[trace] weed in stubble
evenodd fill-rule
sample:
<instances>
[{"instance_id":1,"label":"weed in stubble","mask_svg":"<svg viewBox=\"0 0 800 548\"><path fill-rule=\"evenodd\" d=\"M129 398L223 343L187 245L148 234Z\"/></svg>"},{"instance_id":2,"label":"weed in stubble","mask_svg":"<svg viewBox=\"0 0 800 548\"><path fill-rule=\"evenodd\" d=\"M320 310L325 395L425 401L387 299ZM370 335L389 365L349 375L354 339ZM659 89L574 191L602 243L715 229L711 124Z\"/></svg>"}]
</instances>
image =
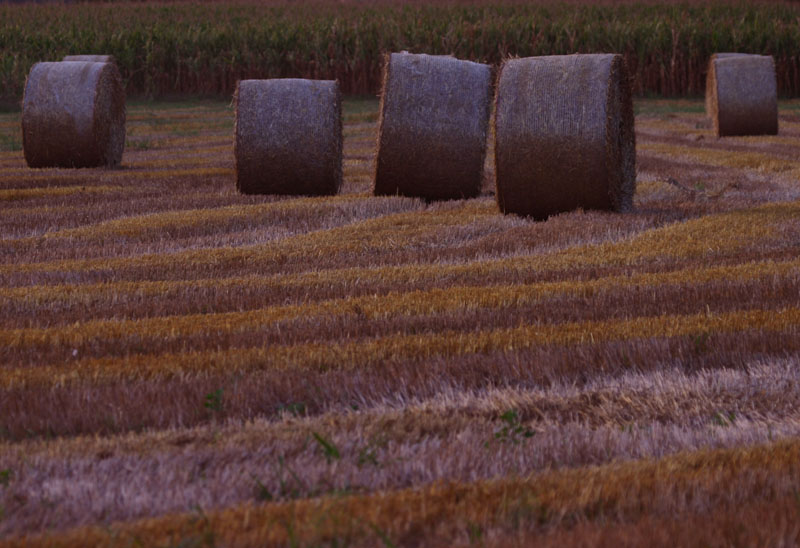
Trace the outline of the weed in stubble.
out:
<instances>
[{"instance_id":1,"label":"weed in stubble","mask_svg":"<svg viewBox=\"0 0 800 548\"><path fill-rule=\"evenodd\" d=\"M503 425L493 433L493 438L485 443L487 448L492 440L501 443L518 444L535 436L535 431L524 425L521 421L517 411L514 409L509 409L500 416L500 420Z\"/></svg>"}]
</instances>

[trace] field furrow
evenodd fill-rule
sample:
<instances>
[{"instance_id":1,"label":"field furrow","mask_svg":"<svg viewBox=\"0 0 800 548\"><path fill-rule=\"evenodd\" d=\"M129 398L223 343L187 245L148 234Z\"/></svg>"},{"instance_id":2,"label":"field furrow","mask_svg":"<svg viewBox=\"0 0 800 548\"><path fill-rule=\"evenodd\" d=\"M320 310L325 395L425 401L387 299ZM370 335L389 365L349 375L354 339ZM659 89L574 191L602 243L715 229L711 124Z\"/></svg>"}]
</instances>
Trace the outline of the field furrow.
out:
<instances>
[{"instance_id":1,"label":"field furrow","mask_svg":"<svg viewBox=\"0 0 800 548\"><path fill-rule=\"evenodd\" d=\"M344 185L334 197L246 196L236 193L233 177L232 107L216 101L129 104L127 147L121 168L113 170L27 169L19 150L0 152L0 545L393 545L562 545L665 544L671 538L712 545L797 543L800 437L800 130L794 101L782 102L779 136L715 139L698 101L637 100L637 189L634 212L623 214L578 210L540 222L499 214L494 197L493 146L489 148L483 190L479 198L436 203L398 196L372 197L378 105L374 99L347 99L344 104ZM1 113L1 135L17 135L20 113ZM705 531L693 536L680 528L682 522Z\"/></svg>"}]
</instances>

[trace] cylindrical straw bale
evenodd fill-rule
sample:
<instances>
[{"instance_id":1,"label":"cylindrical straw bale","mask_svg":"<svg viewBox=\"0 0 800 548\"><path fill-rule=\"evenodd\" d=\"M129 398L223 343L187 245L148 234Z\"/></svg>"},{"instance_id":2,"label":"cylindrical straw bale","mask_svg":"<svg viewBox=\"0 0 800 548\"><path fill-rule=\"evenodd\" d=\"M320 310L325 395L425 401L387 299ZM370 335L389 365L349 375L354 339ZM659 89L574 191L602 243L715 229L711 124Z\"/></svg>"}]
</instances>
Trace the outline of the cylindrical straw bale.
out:
<instances>
[{"instance_id":1,"label":"cylindrical straw bale","mask_svg":"<svg viewBox=\"0 0 800 548\"><path fill-rule=\"evenodd\" d=\"M342 142L341 97L338 82L301 79L272 79L268 80L245 80L238 82L235 98L235 136L234 151L236 170L236 185L240 192L250 194L329 195L338 193L342 179Z\"/></svg>"},{"instance_id":2,"label":"cylindrical straw bale","mask_svg":"<svg viewBox=\"0 0 800 548\"><path fill-rule=\"evenodd\" d=\"M579 54L575 55L535 57L507 60L502 67L496 94L495 143L495 161L498 204L502 212L528 216L541 220L555 214L579 208L624 211L632 210L635 187L635 143L633 110L630 83L622 56L610 54Z\"/></svg>"},{"instance_id":3,"label":"cylindrical straw bale","mask_svg":"<svg viewBox=\"0 0 800 548\"><path fill-rule=\"evenodd\" d=\"M67 55L61 61L73 61L96 62L104 62L115 63L115 58L111 55Z\"/></svg>"},{"instance_id":4,"label":"cylindrical straw bale","mask_svg":"<svg viewBox=\"0 0 800 548\"><path fill-rule=\"evenodd\" d=\"M380 116L374 191L376 195L401 195L425 198L429 200L469 198L479 195L482 181L491 98L491 70L489 66L445 56L433 56L421 54L394 53L386 58Z\"/></svg>"},{"instance_id":5,"label":"cylindrical straw bale","mask_svg":"<svg viewBox=\"0 0 800 548\"><path fill-rule=\"evenodd\" d=\"M114 166L120 163L125 143L125 95L119 71L113 63L78 62L42 62L34 65L29 74L24 91L22 118L23 150L26 161L30 167L83 167Z\"/></svg>"},{"instance_id":6,"label":"cylindrical straw bale","mask_svg":"<svg viewBox=\"0 0 800 548\"><path fill-rule=\"evenodd\" d=\"M778 131L777 84L774 59L770 56L742 54L734 55L717 55L710 60L707 88L708 102L707 107L717 136L766 135L775 135Z\"/></svg>"},{"instance_id":7,"label":"cylindrical straw bale","mask_svg":"<svg viewBox=\"0 0 800 548\"><path fill-rule=\"evenodd\" d=\"M721 53L717 53L712 55L709 62L707 73L705 93L705 109L708 116L711 117L712 101L712 92L714 76L714 62L716 59L736 57L746 56L750 54L742 53L723 52Z\"/></svg>"}]
</instances>

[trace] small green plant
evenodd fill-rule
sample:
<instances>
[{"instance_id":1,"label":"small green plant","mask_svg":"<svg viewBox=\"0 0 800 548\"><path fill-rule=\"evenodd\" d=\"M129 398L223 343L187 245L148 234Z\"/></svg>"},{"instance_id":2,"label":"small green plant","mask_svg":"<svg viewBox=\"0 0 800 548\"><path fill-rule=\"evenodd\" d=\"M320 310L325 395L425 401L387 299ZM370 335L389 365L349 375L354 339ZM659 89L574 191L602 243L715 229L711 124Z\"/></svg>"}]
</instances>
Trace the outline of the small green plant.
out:
<instances>
[{"instance_id":1,"label":"small green plant","mask_svg":"<svg viewBox=\"0 0 800 548\"><path fill-rule=\"evenodd\" d=\"M296 417L305 416L307 415L307 405L303 402L292 402L285 405L280 405L278 408L278 413L286 412Z\"/></svg>"},{"instance_id":2,"label":"small green plant","mask_svg":"<svg viewBox=\"0 0 800 548\"><path fill-rule=\"evenodd\" d=\"M721 427L725 427L732 426L734 423L736 418L734 412L722 412L718 411L711 416L712 423L716 425Z\"/></svg>"},{"instance_id":3,"label":"small green plant","mask_svg":"<svg viewBox=\"0 0 800 548\"><path fill-rule=\"evenodd\" d=\"M257 478L253 477L255 484L255 490L256 492L255 497L257 501L264 502L268 502L274 500L273 496L269 489Z\"/></svg>"},{"instance_id":4,"label":"small green plant","mask_svg":"<svg viewBox=\"0 0 800 548\"><path fill-rule=\"evenodd\" d=\"M278 466L279 496L284 498L295 499L301 496L300 488L304 486L303 482L295 472L285 463L284 459L281 455L278 459ZM292 485L285 479L285 472L288 472Z\"/></svg>"},{"instance_id":5,"label":"small green plant","mask_svg":"<svg viewBox=\"0 0 800 548\"><path fill-rule=\"evenodd\" d=\"M321 448L326 459L329 464L334 460L337 460L341 458L341 455L337 447L332 443L316 432L312 432L312 435Z\"/></svg>"},{"instance_id":6,"label":"small green plant","mask_svg":"<svg viewBox=\"0 0 800 548\"><path fill-rule=\"evenodd\" d=\"M358 466L362 467L366 465L379 466L380 464L377 458L377 454L376 449L370 446L367 446L360 450L358 457Z\"/></svg>"},{"instance_id":7,"label":"small green plant","mask_svg":"<svg viewBox=\"0 0 800 548\"><path fill-rule=\"evenodd\" d=\"M386 548L395 548L396 546L390 539L387 533L378 526L372 522L368 522L369 526L378 537Z\"/></svg>"},{"instance_id":8,"label":"small green plant","mask_svg":"<svg viewBox=\"0 0 800 548\"><path fill-rule=\"evenodd\" d=\"M0 134L0 151L10 151L8 152L18 151L22 150L22 142L20 138L17 134Z\"/></svg>"},{"instance_id":9,"label":"small green plant","mask_svg":"<svg viewBox=\"0 0 800 548\"><path fill-rule=\"evenodd\" d=\"M153 148L153 143L148 139L138 139L134 140L128 140L126 147L132 150L143 151Z\"/></svg>"},{"instance_id":10,"label":"small green plant","mask_svg":"<svg viewBox=\"0 0 800 548\"><path fill-rule=\"evenodd\" d=\"M706 353L709 349L709 342L710 336L708 332L704 332L699 334L692 337L695 352L699 354Z\"/></svg>"},{"instance_id":11,"label":"small green plant","mask_svg":"<svg viewBox=\"0 0 800 548\"><path fill-rule=\"evenodd\" d=\"M182 539L175 544L168 545L175 548L214 548L216 545L216 535L210 521L204 511L198 504L193 507L194 515L191 520L192 525L196 526L200 525L200 531L198 535L193 535Z\"/></svg>"},{"instance_id":12,"label":"small green plant","mask_svg":"<svg viewBox=\"0 0 800 548\"><path fill-rule=\"evenodd\" d=\"M500 420L504 423L502 427L494 433L493 440L503 443L508 442L516 444L533 437L536 432L522 425L516 410L512 409L507 411L500 416Z\"/></svg>"},{"instance_id":13,"label":"small green plant","mask_svg":"<svg viewBox=\"0 0 800 548\"><path fill-rule=\"evenodd\" d=\"M218 389L205 395L204 403L204 407L208 410L213 413L218 413L222 411L223 403L223 389L219 387Z\"/></svg>"},{"instance_id":14,"label":"small green plant","mask_svg":"<svg viewBox=\"0 0 800 548\"><path fill-rule=\"evenodd\" d=\"M483 528L478 524L468 520L467 527L467 532L470 544L474 544L483 545Z\"/></svg>"},{"instance_id":15,"label":"small green plant","mask_svg":"<svg viewBox=\"0 0 800 548\"><path fill-rule=\"evenodd\" d=\"M13 477L13 471L9 468L5 468L7 469L0 470L0 486L7 487Z\"/></svg>"}]
</instances>

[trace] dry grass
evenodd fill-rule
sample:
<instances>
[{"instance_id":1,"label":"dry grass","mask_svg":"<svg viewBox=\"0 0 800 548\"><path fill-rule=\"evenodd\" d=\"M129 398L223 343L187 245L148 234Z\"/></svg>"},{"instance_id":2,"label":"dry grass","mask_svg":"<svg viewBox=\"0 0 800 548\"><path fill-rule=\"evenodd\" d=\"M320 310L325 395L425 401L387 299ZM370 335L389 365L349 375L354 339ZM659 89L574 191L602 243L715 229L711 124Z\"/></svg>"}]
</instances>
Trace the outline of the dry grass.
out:
<instances>
[{"instance_id":1,"label":"dry grass","mask_svg":"<svg viewBox=\"0 0 800 548\"><path fill-rule=\"evenodd\" d=\"M623 215L579 210L535 222L497 212L491 167L478 198L431 204L413 198L371 196L378 102L351 99L344 103L344 176L339 197L243 196L236 191L232 150L233 111L223 103L131 106L127 144L121 170L27 170L21 151L0 152L0 544L67 545L185 544L252 545L288 543L374 545L384 538L397 545L645 544L675 537L689 544L796 544L798 470L800 322L800 202L796 102L783 103L779 136L715 140L700 103L651 101L637 104L638 180L633 212ZM19 114L1 114L0 132L19 131ZM694 533L680 530L681 523L697 524Z\"/></svg>"},{"instance_id":2,"label":"dry grass","mask_svg":"<svg viewBox=\"0 0 800 548\"><path fill-rule=\"evenodd\" d=\"M317 544L325 542L375 542L382 538L395 539L397 543L434 545L455 540L467 541L471 529L497 528L507 533L532 534L551 531L556 526L568 532L575 524L610 521L635 523L651 515L655 520L673 518L676 514L713 515L718 508L733 512L741 505L777 503L785 509L785 502L795 495L800 475L800 445L795 441L770 445L682 454L662 459L572 469L513 478L474 482L439 482L428 487L368 495L332 496L279 504L247 504L223 510L164 516L105 529L94 527L80 528L58 537L25 538L25 545L82 546L88 544L136 542L155 545L211 536L221 544L241 546L282 545L289 543Z\"/></svg>"}]
</instances>

